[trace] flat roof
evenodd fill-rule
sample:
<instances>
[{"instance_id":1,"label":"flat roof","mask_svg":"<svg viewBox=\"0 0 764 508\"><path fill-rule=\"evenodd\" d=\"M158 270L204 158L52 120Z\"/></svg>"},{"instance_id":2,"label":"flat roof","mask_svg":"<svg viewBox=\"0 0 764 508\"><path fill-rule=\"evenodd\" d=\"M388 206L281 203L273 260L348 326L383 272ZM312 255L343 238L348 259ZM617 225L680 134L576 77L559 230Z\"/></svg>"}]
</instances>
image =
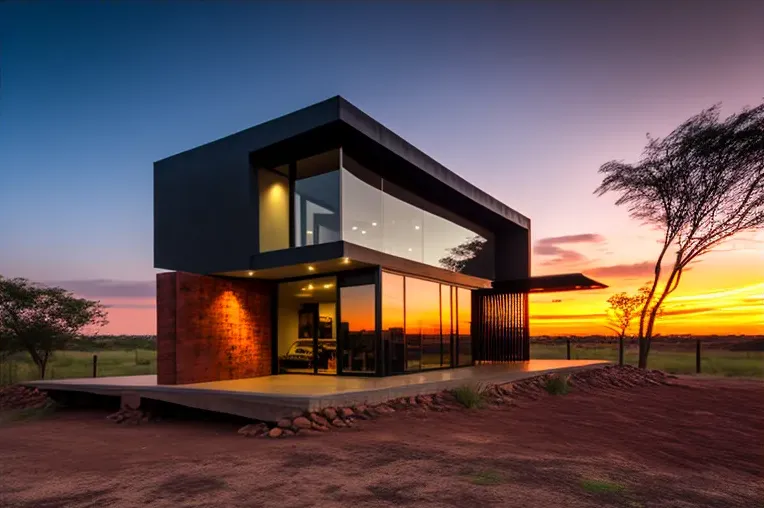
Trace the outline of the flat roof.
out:
<instances>
[{"instance_id":1,"label":"flat roof","mask_svg":"<svg viewBox=\"0 0 764 508\"><path fill-rule=\"evenodd\" d=\"M436 179L468 199L508 221L525 229L530 228L530 219L481 190L441 164L402 138L342 97L336 96L198 147L175 155L163 160L191 153L213 144L229 145L233 149L244 149L253 152L329 124L340 122L351 128L428 175Z\"/></svg>"},{"instance_id":2,"label":"flat roof","mask_svg":"<svg viewBox=\"0 0 764 508\"><path fill-rule=\"evenodd\" d=\"M492 290L512 293L530 293L571 291L595 289L604 289L609 286L590 278L581 273L569 273L565 274L560 274L530 277L519 279L500 281L494 281L492 284Z\"/></svg>"}]
</instances>

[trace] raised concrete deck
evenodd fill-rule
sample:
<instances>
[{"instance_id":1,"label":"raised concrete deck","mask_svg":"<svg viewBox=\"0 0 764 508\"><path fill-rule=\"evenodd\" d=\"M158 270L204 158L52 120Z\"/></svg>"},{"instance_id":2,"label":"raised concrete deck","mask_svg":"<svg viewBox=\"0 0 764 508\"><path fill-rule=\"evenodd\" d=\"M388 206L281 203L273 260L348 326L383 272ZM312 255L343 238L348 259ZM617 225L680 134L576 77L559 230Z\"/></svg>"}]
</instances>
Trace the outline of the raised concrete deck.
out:
<instances>
[{"instance_id":1,"label":"raised concrete deck","mask_svg":"<svg viewBox=\"0 0 764 508\"><path fill-rule=\"evenodd\" d=\"M609 362L594 360L532 360L527 362L469 367L379 378L324 376L292 374L182 385L158 385L156 375L70 379L28 382L24 385L46 390L73 391L118 396L128 399L144 398L174 403L186 406L264 420L275 420L296 411L313 411L326 407L378 403L400 397L432 393L466 384L487 383L505 383L551 372L566 373L583 369L601 367Z\"/></svg>"}]
</instances>

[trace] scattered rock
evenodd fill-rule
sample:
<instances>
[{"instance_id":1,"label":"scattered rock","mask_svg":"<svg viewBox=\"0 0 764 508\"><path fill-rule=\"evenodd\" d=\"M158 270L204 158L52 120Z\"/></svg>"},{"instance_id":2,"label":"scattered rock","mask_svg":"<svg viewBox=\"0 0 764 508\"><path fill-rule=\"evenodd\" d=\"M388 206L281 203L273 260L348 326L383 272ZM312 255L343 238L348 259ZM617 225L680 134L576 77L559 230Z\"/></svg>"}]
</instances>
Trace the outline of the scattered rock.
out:
<instances>
[{"instance_id":1,"label":"scattered rock","mask_svg":"<svg viewBox=\"0 0 764 508\"><path fill-rule=\"evenodd\" d=\"M337 413L334 408L325 408L323 411L323 415L330 421L331 421L337 418Z\"/></svg>"},{"instance_id":2,"label":"scattered rock","mask_svg":"<svg viewBox=\"0 0 764 508\"><path fill-rule=\"evenodd\" d=\"M290 428L292 425L292 420L288 418L285 418L278 421L277 425L279 428L286 429Z\"/></svg>"},{"instance_id":3,"label":"scattered rock","mask_svg":"<svg viewBox=\"0 0 764 508\"><path fill-rule=\"evenodd\" d=\"M19 385L12 385L0 388L0 411L4 410L25 409L39 409L53 407L55 406L55 402L47 396L47 394L35 388L29 388Z\"/></svg>"},{"instance_id":4,"label":"scattered rock","mask_svg":"<svg viewBox=\"0 0 764 508\"><path fill-rule=\"evenodd\" d=\"M143 423L148 423L151 419L150 413L145 413L139 409L133 409L126 407L106 417L110 420L120 424L137 425Z\"/></svg>"},{"instance_id":5,"label":"scattered rock","mask_svg":"<svg viewBox=\"0 0 764 508\"><path fill-rule=\"evenodd\" d=\"M322 425L315 422L312 422L311 428L314 430L324 432L329 431L329 429L328 425Z\"/></svg>"},{"instance_id":6,"label":"scattered rock","mask_svg":"<svg viewBox=\"0 0 764 508\"><path fill-rule=\"evenodd\" d=\"M313 422L319 425L325 426L329 424L328 423L327 419L317 413L311 413L309 419Z\"/></svg>"},{"instance_id":7,"label":"scattered rock","mask_svg":"<svg viewBox=\"0 0 764 508\"><path fill-rule=\"evenodd\" d=\"M360 405L355 407L355 414L357 415L366 414L368 409L367 406L363 405Z\"/></svg>"},{"instance_id":8,"label":"scattered rock","mask_svg":"<svg viewBox=\"0 0 764 508\"><path fill-rule=\"evenodd\" d=\"M269 430L268 426L264 423L252 423L254 424L249 424L239 429L238 433L247 437L255 437L267 434Z\"/></svg>"},{"instance_id":9,"label":"scattered rock","mask_svg":"<svg viewBox=\"0 0 764 508\"><path fill-rule=\"evenodd\" d=\"M301 416L296 418L291 422L292 426L293 426L299 429L310 429L311 427L311 421L307 418L303 416Z\"/></svg>"},{"instance_id":10,"label":"scattered rock","mask_svg":"<svg viewBox=\"0 0 764 508\"><path fill-rule=\"evenodd\" d=\"M293 431L289 429L284 429L282 433L282 437L287 437L294 436L296 433Z\"/></svg>"},{"instance_id":11,"label":"scattered rock","mask_svg":"<svg viewBox=\"0 0 764 508\"><path fill-rule=\"evenodd\" d=\"M339 418L334 418L336 419L332 420L331 424L336 427L347 427L347 426L346 422Z\"/></svg>"},{"instance_id":12,"label":"scattered rock","mask_svg":"<svg viewBox=\"0 0 764 508\"><path fill-rule=\"evenodd\" d=\"M350 408L346 407L341 409L340 414L341 417L346 418L350 417L354 415L354 411Z\"/></svg>"},{"instance_id":13,"label":"scattered rock","mask_svg":"<svg viewBox=\"0 0 764 508\"><path fill-rule=\"evenodd\" d=\"M284 432L284 430L278 427L274 427L268 432L268 436L272 438L277 438L281 437Z\"/></svg>"}]
</instances>

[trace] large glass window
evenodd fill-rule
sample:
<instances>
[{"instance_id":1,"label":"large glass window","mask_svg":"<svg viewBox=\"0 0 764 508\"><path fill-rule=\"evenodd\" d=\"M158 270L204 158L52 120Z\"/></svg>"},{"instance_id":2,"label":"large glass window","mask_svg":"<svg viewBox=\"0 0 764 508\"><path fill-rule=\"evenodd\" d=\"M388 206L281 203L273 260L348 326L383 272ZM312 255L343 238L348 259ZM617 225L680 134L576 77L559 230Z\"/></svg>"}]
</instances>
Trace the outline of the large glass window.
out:
<instances>
[{"instance_id":1,"label":"large glass window","mask_svg":"<svg viewBox=\"0 0 764 508\"><path fill-rule=\"evenodd\" d=\"M323 277L312 279L278 284L278 325L277 336L279 372L304 373L337 374L337 365L336 286L336 277Z\"/></svg>"},{"instance_id":2,"label":"large glass window","mask_svg":"<svg viewBox=\"0 0 764 508\"><path fill-rule=\"evenodd\" d=\"M343 155L343 166L349 169L344 169L341 176L342 186L342 238L352 243L379 251L383 251L383 223L381 178L361 166L347 156Z\"/></svg>"},{"instance_id":3,"label":"large glass window","mask_svg":"<svg viewBox=\"0 0 764 508\"><path fill-rule=\"evenodd\" d=\"M340 308L341 316L340 331L342 338L342 365L343 373L374 373L376 369L375 341L376 335L376 307L375 303L376 295L376 289L374 283L357 286L345 287L340 287Z\"/></svg>"},{"instance_id":4,"label":"large glass window","mask_svg":"<svg viewBox=\"0 0 764 508\"><path fill-rule=\"evenodd\" d=\"M290 243L289 232L289 189L288 166L283 166L273 169L259 169L257 173L259 194L259 238L260 252L264 252L289 248Z\"/></svg>"},{"instance_id":5,"label":"large glass window","mask_svg":"<svg viewBox=\"0 0 764 508\"><path fill-rule=\"evenodd\" d=\"M423 209L419 206L431 206L381 178L362 166L343 152L342 161L342 240L397 256L454 271L487 278L493 278L493 245L469 229Z\"/></svg>"},{"instance_id":6,"label":"large glass window","mask_svg":"<svg viewBox=\"0 0 764 508\"><path fill-rule=\"evenodd\" d=\"M381 293L382 297L382 337L383 347L386 352L390 373L403 373L406 369L406 356L404 334L404 276L383 272Z\"/></svg>"},{"instance_id":7,"label":"large glass window","mask_svg":"<svg viewBox=\"0 0 764 508\"><path fill-rule=\"evenodd\" d=\"M447 285L441 285L440 289L441 305L440 303L441 318L442 352L442 366L446 367L450 366L451 362L452 334L452 321L451 298L452 287Z\"/></svg>"},{"instance_id":8,"label":"large glass window","mask_svg":"<svg viewBox=\"0 0 764 508\"><path fill-rule=\"evenodd\" d=\"M332 242L340 240L340 186L339 151L338 149L297 161L294 186L295 246L297 247Z\"/></svg>"},{"instance_id":9,"label":"large glass window","mask_svg":"<svg viewBox=\"0 0 764 508\"><path fill-rule=\"evenodd\" d=\"M382 335L386 361L391 374L445 367L472 365L470 324L471 316L471 290L412 277L382 272Z\"/></svg>"},{"instance_id":10,"label":"large glass window","mask_svg":"<svg viewBox=\"0 0 764 508\"><path fill-rule=\"evenodd\" d=\"M406 314L405 319L406 337L408 352L408 366L410 370L437 368L441 366L440 306L439 284L429 281L411 277L407 277L405 286L406 292Z\"/></svg>"},{"instance_id":11,"label":"large glass window","mask_svg":"<svg viewBox=\"0 0 764 508\"><path fill-rule=\"evenodd\" d=\"M472 360L471 321L471 291L463 288L458 288L457 292L458 300L458 365L472 365Z\"/></svg>"}]
</instances>

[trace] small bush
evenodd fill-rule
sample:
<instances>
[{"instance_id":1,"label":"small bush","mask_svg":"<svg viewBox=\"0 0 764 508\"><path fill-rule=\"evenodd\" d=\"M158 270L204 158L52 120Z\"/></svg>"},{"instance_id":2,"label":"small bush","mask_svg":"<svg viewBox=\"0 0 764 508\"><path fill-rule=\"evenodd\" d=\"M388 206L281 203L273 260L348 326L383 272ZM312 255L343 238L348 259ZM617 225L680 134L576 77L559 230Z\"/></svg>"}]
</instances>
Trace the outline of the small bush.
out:
<instances>
[{"instance_id":1,"label":"small bush","mask_svg":"<svg viewBox=\"0 0 764 508\"><path fill-rule=\"evenodd\" d=\"M625 488L622 484L600 480L582 479L580 485L585 491L591 493L618 493L624 491Z\"/></svg>"},{"instance_id":2,"label":"small bush","mask_svg":"<svg viewBox=\"0 0 764 508\"><path fill-rule=\"evenodd\" d=\"M452 393L456 400L465 407L469 409L483 407L485 400L485 388L479 385L474 386L470 385L464 385L452 390Z\"/></svg>"},{"instance_id":3,"label":"small bush","mask_svg":"<svg viewBox=\"0 0 764 508\"><path fill-rule=\"evenodd\" d=\"M548 377L544 383L544 387L549 394L554 395L566 395L569 391L569 377L561 375L553 375Z\"/></svg>"}]
</instances>

